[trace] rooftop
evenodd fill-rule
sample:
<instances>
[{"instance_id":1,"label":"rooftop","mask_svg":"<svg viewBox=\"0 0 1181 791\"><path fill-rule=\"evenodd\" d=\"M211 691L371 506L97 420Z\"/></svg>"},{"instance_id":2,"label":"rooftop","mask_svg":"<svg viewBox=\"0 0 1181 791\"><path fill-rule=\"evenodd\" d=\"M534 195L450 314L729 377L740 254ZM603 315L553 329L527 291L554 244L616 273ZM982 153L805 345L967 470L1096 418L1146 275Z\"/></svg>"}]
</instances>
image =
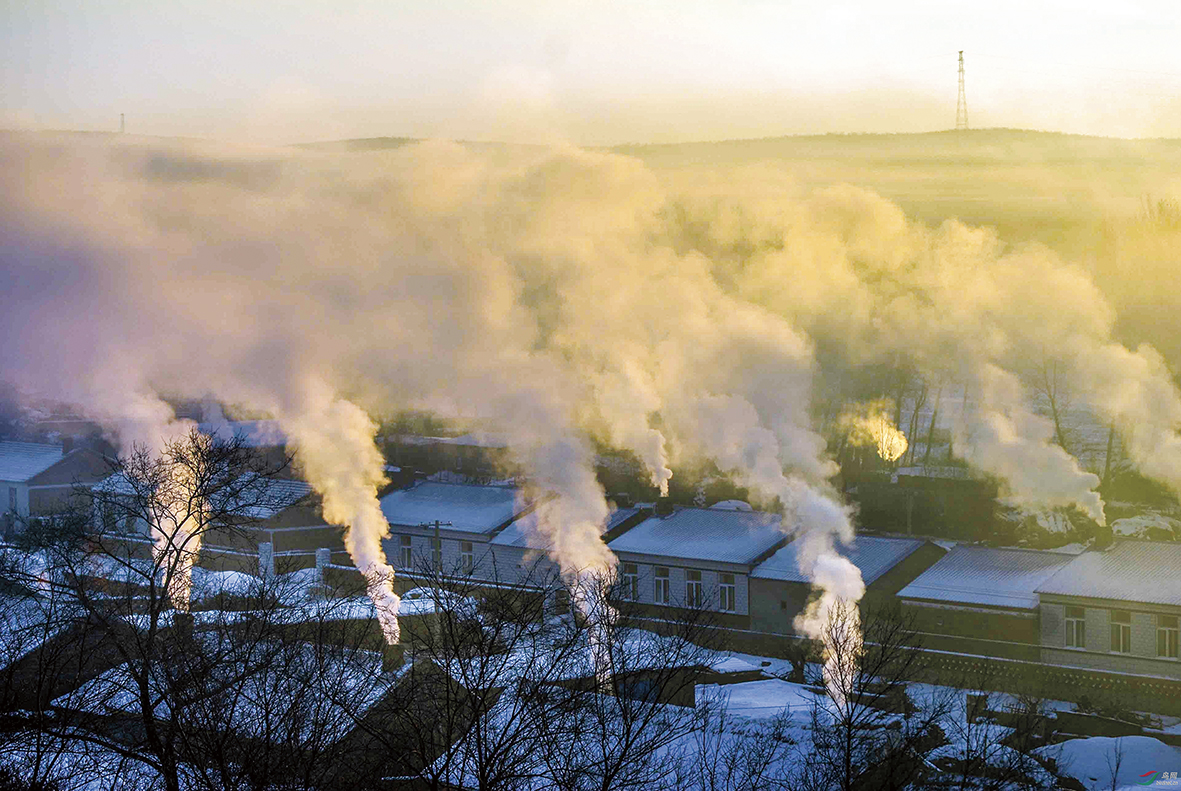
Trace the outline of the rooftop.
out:
<instances>
[{"instance_id":1,"label":"rooftop","mask_svg":"<svg viewBox=\"0 0 1181 791\"><path fill-rule=\"evenodd\" d=\"M228 441L236 437L240 437L245 447L261 447L282 446L286 444L287 438L276 420L248 420L239 421L200 422L197 427L201 433L216 437L224 441Z\"/></svg>"},{"instance_id":2,"label":"rooftop","mask_svg":"<svg viewBox=\"0 0 1181 791\"><path fill-rule=\"evenodd\" d=\"M534 511L512 522L491 541L492 544L545 551L550 550L550 543L538 527L539 514ZM607 532L627 519L639 513L641 509L632 507L617 509L611 513L604 525L603 531Z\"/></svg>"},{"instance_id":3,"label":"rooftop","mask_svg":"<svg viewBox=\"0 0 1181 791\"><path fill-rule=\"evenodd\" d=\"M868 585L875 581L924 544L924 539L891 538L867 536L858 536L850 546L840 548L839 551L860 569L864 582ZM808 578L799 571L798 563L799 541L792 541L756 567L752 573L752 577L792 582L809 583Z\"/></svg>"},{"instance_id":4,"label":"rooftop","mask_svg":"<svg viewBox=\"0 0 1181 791\"><path fill-rule=\"evenodd\" d=\"M61 446L35 443L0 441L0 481L24 482L51 466L63 457L63 450Z\"/></svg>"},{"instance_id":5,"label":"rooftop","mask_svg":"<svg viewBox=\"0 0 1181 791\"><path fill-rule=\"evenodd\" d=\"M214 504L214 511L257 520L269 519L285 509L294 505L313 492L311 486L303 481L271 478L252 475L245 475L237 479L233 487L224 487L224 502ZM112 475L94 487L97 492L118 495L133 496L137 491L123 472ZM232 502L229 496L234 496L237 502Z\"/></svg>"},{"instance_id":6,"label":"rooftop","mask_svg":"<svg viewBox=\"0 0 1181 791\"><path fill-rule=\"evenodd\" d=\"M1090 551L1074 557L1070 563L1037 587L1038 593L1076 596L1132 602L1181 606L1181 544L1167 542L1121 541L1104 551Z\"/></svg>"},{"instance_id":7,"label":"rooftop","mask_svg":"<svg viewBox=\"0 0 1181 791\"><path fill-rule=\"evenodd\" d=\"M701 508L681 508L666 516L651 516L609 543L612 551L662 556L683 559L746 564L751 563L786 538L781 526L781 517L775 514L760 512Z\"/></svg>"},{"instance_id":8,"label":"rooftop","mask_svg":"<svg viewBox=\"0 0 1181 791\"><path fill-rule=\"evenodd\" d=\"M899 598L1033 610L1038 606L1037 587L1057 573L1076 556L1068 554L1034 550L993 548L958 545L898 593Z\"/></svg>"},{"instance_id":9,"label":"rooftop","mask_svg":"<svg viewBox=\"0 0 1181 791\"><path fill-rule=\"evenodd\" d=\"M409 488L394 491L381 498L381 508L387 520L394 525L418 526L438 521L450 523L448 529L468 532L489 533L511 521L524 507L524 500L515 488L503 486L487 486L423 481Z\"/></svg>"}]
</instances>

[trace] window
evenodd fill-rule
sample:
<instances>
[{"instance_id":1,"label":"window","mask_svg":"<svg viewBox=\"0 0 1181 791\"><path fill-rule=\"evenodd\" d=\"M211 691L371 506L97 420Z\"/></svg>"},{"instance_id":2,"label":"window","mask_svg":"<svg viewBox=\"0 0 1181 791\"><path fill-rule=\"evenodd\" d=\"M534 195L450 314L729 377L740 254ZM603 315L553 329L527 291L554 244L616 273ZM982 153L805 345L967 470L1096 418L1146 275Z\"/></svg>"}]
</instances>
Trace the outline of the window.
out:
<instances>
[{"instance_id":1,"label":"window","mask_svg":"<svg viewBox=\"0 0 1181 791\"><path fill-rule=\"evenodd\" d=\"M636 564L628 563L624 563L622 567L622 572L620 580L620 596L625 599L636 601L639 597L638 592L638 569Z\"/></svg>"},{"instance_id":2,"label":"window","mask_svg":"<svg viewBox=\"0 0 1181 791\"><path fill-rule=\"evenodd\" d=\"M410 536L400 536L400 565L404 568L409 568L413 567L412 539Z\"/></svg>"},{"instance_id":3,"label":"window","mask_svg":"<svg viewBox=\"0 0 1181 791\"><path fill-rule=\"evenodd\" d=\"M727 612L734 612L736 608L735 605L735 579L733 574L724 573L720 575L720 583L719 587L720 597L720 610Z\"/></svg>"},{"instance_id":4,"label":"window","mask_svg":"<svg viewBox=\"0 0 1181 791\"><path fill-rule=\"evenodd\" d=\"M1066 639L1065 643L1066 647L1075 648L1086 648L1085 631L1085 608L1066 606L1065 611Z\"/></svg>"},{"instance_id":5,"label":"window","mask_svg":"<svg viewBox=\"0 0 1181 791\"><path fill-rule=\"evenodd\" d=\"M686 601L685 603L687 607L699 607L703 605L704 601L702 578L702 572L695 570L686 570Z\"/></svg>"},{"instance_id":6,"label":"window","mask_svg":"<svg viewBox=\"0 0 1181 791\"><path fill-rule=\"evenodd\" d=\"M473 543L469 541L460 541L460 551L461 567L462 573L469 575L473 573L474 569L474 550Z\"/></svg>"},{"instance_id":7,"label":"window","mask_svg":"<svg viewBox=\"0 0 1181 791\"><path fill-rule=\"evenodd\" d=\"M1157 657L1179 659L1179 635L1181 635L1178 616L1157 615Z\"/></svg>"},{"instance_id":8,"label":"window","mask_svg":"<svg viewBox=\"0 0 1181 791\"><path fill-rule=\"evenodd\" d=\"M669 604L670 594L670 573L668 567L660 567L655 567L654 586L654 601L658 604Z\"/></svg>"},{"instance_id":9,"label":"window","mask_svg":"<svg viewBox=\"0 0 1181 791\"><path fill-rule=\"evenodd\" d=\"M1119 610L1112 610L1110 614L1111 628L1111 651L1119 653L1131 653L1131 612Z\"/></svg>"},{"instance_id":10,"label":"window","mask_svg":"<svg viewBox=\"0 0 1181 791\"><path fill-rule=\"evenodd\" d=\"M440 538L432 538L431 541L432 563L436 571L441 569L442 565L442 543Z\"/></svg>"}]
</instances>

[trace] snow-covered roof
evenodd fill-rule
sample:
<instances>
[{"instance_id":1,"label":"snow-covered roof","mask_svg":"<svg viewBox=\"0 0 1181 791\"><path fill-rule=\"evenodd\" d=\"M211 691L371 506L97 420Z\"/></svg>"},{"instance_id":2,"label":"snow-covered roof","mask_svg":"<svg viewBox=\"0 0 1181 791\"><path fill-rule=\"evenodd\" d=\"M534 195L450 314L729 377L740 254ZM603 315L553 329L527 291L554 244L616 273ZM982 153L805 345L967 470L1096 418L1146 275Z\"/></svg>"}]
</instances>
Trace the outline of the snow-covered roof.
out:
<instances>
[{"instance_id":1,"label":"snow-covered roof","mask_svg":"<svg viewBox=\"0 0 1181 791\"><path fill-rule=\"evenodd\" d=\"M536 510L513 521L489 543L497 545L547 551L552 547L538 527L540 516ZM611 513L604 524L603 531L605 533L642 510L636 507L617 509Z\"/></svg>"},{"instance_id":2,"label":"snow-covered roof","mask_svg":"<svg viewBox=\"0 0 1181 791\"><path fill-rule=\"evenodd\" d=\"M524 502L517 490L512 487L459 484L424 481L409 488L394 491L381 498L382 511L389 522L394 525L417 526L439 521L452 523L446 529L480 533L488 533L505 524L524 508Z\"/></svg>"},{"instance_id":3,"label":"snow-covered roof","mask_svg":"<svg viewBox=\"0 0 1181 791\"><path fill-rule=\"evenodd\" d=\"M1121 541L1104 551L1091 551L1074 557L1070 563L1038 586L1038 593L1076 596L1132 602L1181 606L1181 585L1177 582L1181 573L1181 544L1164 542Z\"/></svg>"},{"instance_id":4,"label":"snow-covered roof","mask_svg":"<svg viewBox=\"0 0 1181 791\"><path fill-rule=\"evenodd\" d=\"M955 547L897 594L903 598L1032 610L1038 607L1037 588L1069 563L1075 557L1069 554L1033 550L978 547L960 545Z\"/></svg>"},{"instance_id":5,"label":"snow-covered roof","mask_svg":"<svg viewBox=\"0 0 1181 791\"><path fill-rule=\"evenodd\" d=\"M250 476L254 480L237 483L238 503L227 501L217 504L217 510L252 519L269 519L312 493L312 487L305 482L297 480L268 478L261 476ZM96 492L114 495L132 496L137 492L123 472L111 475L93 488ZM230 491L227 487L227 496Z\"/></svg>"},{"instance_id":6,"label":"snow-covered roof","mask_svg":"<svg viewBox=\"0 0 1181 791\"><path fill-rule=\"evenodd\" d=\"M860 569L864 583L871 584L923 545L923 539L890 538L869 536L860 536L848 547L841 547L837 550ZM808 578L798 569L798 555L801 544L800 540L795 540L780 549L753 570L751 577L803 583L809 582Z\"/></svg>"},{"instance_id":7,"label":"snow-covered roof","mask_svg":"<svg viewBox=\"0 0 1181 791\"><path fill-rule=\"evenodd\" d=\"M733 511L700 508L681 508L666 516L651 516L609 543L612 551L661 556L683 559L746 564L755 560L785 538L779 515L761 512Z\"/></svg>"},{"instance_id":8,"label":"snow-covered roof","mask_svg":"<svg viewBox=\"0 0 1181 791\"><path fill-rule=\"evenodd\" d=\"M51 466L63 457L62 446L36 443L16 442L0 441L0 481L17 482L24 482Z\"/></svg>"},{"instance_id":9,"label":"snow-covered roof","mask_svg":"<svg viewBox=\"0 0 1181 791\"><path fill-rule=\"evenodd\" d=\"M249 421L223 421L198 423L199 432L227 441L239 436L244 446L249 447L285 446L287 438L276 420L251 420Z\"/></svg>"}]
</instances>

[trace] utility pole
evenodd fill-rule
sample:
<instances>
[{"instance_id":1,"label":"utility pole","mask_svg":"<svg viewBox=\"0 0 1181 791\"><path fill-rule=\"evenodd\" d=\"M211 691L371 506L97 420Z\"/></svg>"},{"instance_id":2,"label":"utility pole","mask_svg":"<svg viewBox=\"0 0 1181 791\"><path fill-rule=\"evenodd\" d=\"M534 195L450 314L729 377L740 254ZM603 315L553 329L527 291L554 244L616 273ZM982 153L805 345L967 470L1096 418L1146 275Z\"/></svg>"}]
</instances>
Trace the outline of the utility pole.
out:
<instances>
[{"instance_id":1,"label":"utility pole","mask_svg":"<svg viewBox=\"0 0 1181 791\"><path fill-rule=\"evenodd\" d=\"M125 133L125 114L121 113L120 116L120 134Z\"/></svg>"},{"instance_id":2,"label":"utility pole","mask_svg":"<svg viewBox=\"0 0 1181 791\"><path fill-rule=\"evenodd\" d=\"M964 76L964 70L963 51L959 51L958 70L958 91L956 121L956 130L966 130L969 128Z\"/></svg>"},{"instance_id":3,"label":"utility pole","mask_svg":"<svg viewBox=\"0 0 1181 791\"><path fill-rule=\"evenodd\" d=\"M436 520L432 523L425 523L420 525L420 527L434 527L434 544L432 548L432 560L437 577L441 575L442 559L441 532L440 530L441 526L452 527L452 521L443 522Z\"/></svg>"}]
</instances>

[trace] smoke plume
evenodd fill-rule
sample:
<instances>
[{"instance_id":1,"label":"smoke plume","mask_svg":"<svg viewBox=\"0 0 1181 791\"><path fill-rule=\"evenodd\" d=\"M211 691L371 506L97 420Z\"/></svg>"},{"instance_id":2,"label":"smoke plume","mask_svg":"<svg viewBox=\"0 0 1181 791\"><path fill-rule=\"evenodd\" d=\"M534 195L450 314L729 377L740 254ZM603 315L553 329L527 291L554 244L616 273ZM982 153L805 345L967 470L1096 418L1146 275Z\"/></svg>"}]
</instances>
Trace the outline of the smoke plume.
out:
<instances>
[{"instance_id":1,"label":"smoke plume","mask_svg":"<svg viewBox=\"0 0 1181 791\"><path fill-rule=\"evenodd\" d=\"M843 184L806 193L778 174L703 166L664 173L630 157L565 148L501 149L431 142L389 151L344 155L162 141L11 135L0 142L0 267L11 286L1 320L0 371L26 391L85 403L119 435L146 441L167 430L171 417L158 394L216 398L270 412L281 420L331 518L348 527L349 547L378 601L394 603L379 542L386 528L374 497L382 473L370 417L412 405L492 421L504 430L532 488L549 495L538 520L566 574L610 570L615 561L598 536L608 509L593 470L592 438L625 448L644 461L653 486L666 487L677 457L709 456L784 509L785 528L801 535L805 570L823 592L800 626L813 634L829 601L860 596L861 579L839 550L853 535L852 515L826 481L836 472L812 414L816 377L888 360L904 361L924 377L968 387L955 443L972 464L1004 480L1011 496L1034 505L1075 505L1102 521L1096 480L1049 437L1021 376L1033 356L1063 363L1078 383L1078 403L1119 427L1131 458L1145 474L1181 490L1181 396L1153 349L1128 350L1112 340L1114 315L1085 271L1039 246L1006 247L994 232L949 220L935 229L909 220L897 206L865 190Z\"/></svg>"}]
</instances>

